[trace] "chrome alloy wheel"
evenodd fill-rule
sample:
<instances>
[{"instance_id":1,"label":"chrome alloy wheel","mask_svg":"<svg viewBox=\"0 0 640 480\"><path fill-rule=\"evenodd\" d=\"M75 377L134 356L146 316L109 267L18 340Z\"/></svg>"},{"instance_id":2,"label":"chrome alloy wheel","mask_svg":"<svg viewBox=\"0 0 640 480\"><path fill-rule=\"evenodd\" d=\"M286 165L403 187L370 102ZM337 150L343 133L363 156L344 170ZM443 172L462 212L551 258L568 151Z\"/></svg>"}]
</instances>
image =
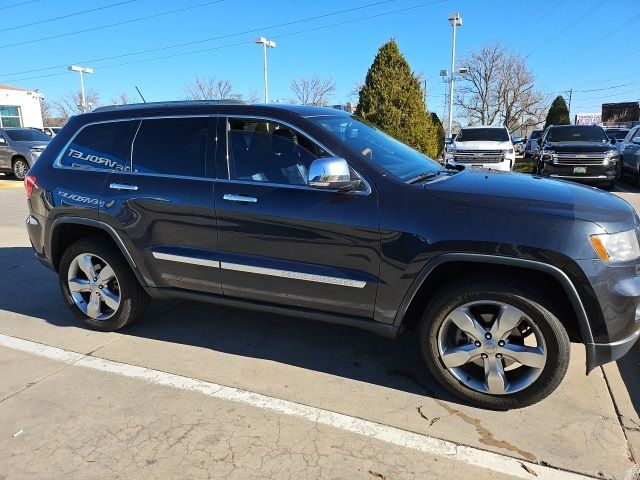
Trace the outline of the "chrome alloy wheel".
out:
<instances>
[{"instance_id":1,"label":"chrome alloy wheel","mask_svg":"<svg viewBox=\"0 0 640 480\"><path fill-rule=\"evenodd\" d=\"M476 391L496 395L510 394L527 388L537 379L543 370L547 359L547 351L543 335L537 325L521 310L511 305L496 301L475 301L458 307L447 315L439 330L437 341L441 361L451 374L464 385Z\"/></svg>"},{"instance_id":2,"label":"chrome alloy wheel","mask_svg":"<svg viewBox=\"0 0 640 480\"><path fill-rule=\"evenodd\" d=\"M89 317L96 320L106 320L113 316L118 309L121 301L119 282L113 270L101 257L88 253L83 253L74 258L68 269L68 285L71 296L76 306Z\"/></svg>"},{"instance_id":3,"label":"chrome alloy wheel","mask_svg":"<svg viewBox=\"0 0 640 480\"><path fill-rule=\"evenodd\" d=\"M14 171L15 177L19 180L24 180L24 179L27 174L29 169L29 165L28 164L25 160L19 159L15 161L14 166Z\"/></svg>"}]
</instances>

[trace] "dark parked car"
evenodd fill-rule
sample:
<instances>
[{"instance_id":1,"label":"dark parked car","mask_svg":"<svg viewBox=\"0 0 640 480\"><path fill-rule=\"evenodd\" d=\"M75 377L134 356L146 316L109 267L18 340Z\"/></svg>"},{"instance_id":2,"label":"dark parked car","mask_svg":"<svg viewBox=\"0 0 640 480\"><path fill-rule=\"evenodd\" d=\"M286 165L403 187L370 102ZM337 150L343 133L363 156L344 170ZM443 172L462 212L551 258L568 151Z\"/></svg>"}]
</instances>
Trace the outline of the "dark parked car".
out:
<instances>
[{"instance_id":1,"label":"dark parked car","mask_svg":"<svg viewBox=\"0 0 640 480\"><path fill-rule=\"evenodd\" d=\"M50 141L50 138L41 131L34 128L13 127L0 129L0 172L13 174L18 180L23 180L29 170L33 165Z\"/></svg>"},{"instance_id":2,"label":"dark parked car","mask_svg":"<svg viewBox=\"0 0 640 480\"><path fill-rule=\"evenodd\" d=\"M538 146L537 141L541 134L542 134L543 130L534 130L529 138L526 143L524 149L524 158L532 158L536 152Z\"/></svg>"},{"instance_id":3,"label":"dark parked car","mask_svg":"<svg viewBox=\"0 0 640 480\"><path fill-rule=\"evenodd\" d=\"M608 138L602 127L591 125L564 125L547 127L539 141L540 151L534 165L534 173L553 178L566 179L595 185L608 189L614 189L617 180L619 165L619 154L615 144L617 140Z\"/></svg>"},{"instance_id":4,"label":"dark parked car","mask_svg":"<svg viewBox=\"0 0 640 480\"><path fill-rule=\"evenodd\" d=\"M618 145L618 149L620 153L620 162L619 177L620 179L623 175L628 176L634 180L640 188L640 125L634 126L636 127L631 128L627 135Z\"/></svg>"},{"instance_id":5,"label":"dark parked car","mask_svg":"<svg viewBox=\"0 0 640 480\"><path fill-rule=\"evenodd\" d=\"M142 314L150 297L207 301L359 327L392 338L404 329L416 332L427 369L451 392L476 405L497 409L522 407L542 400L560 384L569 363L571 340L585 344L587 372L628 352L640 334L640 250L638 239L640 220L631 206L618 197L583 186L506 172L450 170L346 113L327 108L284 105L222 105L211 101L107 107L72 118L46 149L25 180L30 213L26 225L38 259L58 273L62 296L73 312L91 328L107 331L123 328Z\"/></svg>"},{"instance_id":6,"label":"dark parked car","mask_svg":"<svg viewBox=\"0 0 640 480\"><path fill-rule=\"evenodd\" d=\"M616 139L616 141L622 141L626 136L629 132L629 128L621 127L604 127L605 132L610 139Z\"/></svg>"}]
</instances>

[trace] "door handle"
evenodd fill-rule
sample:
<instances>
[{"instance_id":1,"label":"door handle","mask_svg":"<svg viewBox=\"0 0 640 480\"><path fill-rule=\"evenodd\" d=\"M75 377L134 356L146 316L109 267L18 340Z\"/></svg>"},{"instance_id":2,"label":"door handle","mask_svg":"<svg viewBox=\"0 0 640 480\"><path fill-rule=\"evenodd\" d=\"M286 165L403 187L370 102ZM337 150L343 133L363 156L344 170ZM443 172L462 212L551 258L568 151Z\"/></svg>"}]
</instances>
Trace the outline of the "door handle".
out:
<instances>
[{"instance_id":1,"label":"door handle","mask_svg":"<svg viewBox=\"0 0 640 480\"><path fill-rule=\"evenodd\" d=\"M223 197L224 200L229 201L235 202L250 203L257 203L257 199L256 198L243 195L229 194L225 194Z\"/></svg>"},{"instance_id":2,"label":"door handle","mask_svg":"<svg viewBox=\"0 0 640 480\"><path fill-rule=\"evenodd\" d=\"M109 188L113 190L138 191L138 186L133 185L129 184L111 183Z\"/></svg>"}]
</instances>

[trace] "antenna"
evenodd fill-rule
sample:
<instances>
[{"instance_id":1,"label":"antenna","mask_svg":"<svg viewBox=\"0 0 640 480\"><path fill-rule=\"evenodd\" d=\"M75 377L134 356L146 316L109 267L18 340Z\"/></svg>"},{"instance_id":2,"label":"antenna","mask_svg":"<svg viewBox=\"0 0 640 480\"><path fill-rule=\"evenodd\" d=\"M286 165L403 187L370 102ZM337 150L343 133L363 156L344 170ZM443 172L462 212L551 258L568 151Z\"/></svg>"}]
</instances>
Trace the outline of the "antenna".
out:
<instances>
[{"instance_id":1,"label":"antenna","mask_svg":"<svg viewBox=\"0 0 640 480\"><path fill-rule=\"evenodd\" d=\"M147 103L145 99L137 86L135 86L135 87L143 102L143 103Z\"/></svg>"}]
</instances>

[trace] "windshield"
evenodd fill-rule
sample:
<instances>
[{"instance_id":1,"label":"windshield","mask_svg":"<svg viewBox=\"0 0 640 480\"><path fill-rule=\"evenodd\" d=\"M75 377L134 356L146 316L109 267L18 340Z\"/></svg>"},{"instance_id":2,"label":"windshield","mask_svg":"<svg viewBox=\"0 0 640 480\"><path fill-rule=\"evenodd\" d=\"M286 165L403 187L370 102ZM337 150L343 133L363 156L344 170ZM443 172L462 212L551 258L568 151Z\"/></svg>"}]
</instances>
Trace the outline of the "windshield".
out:
<instances>
[{"instance_id":1,"label":"windshield","mask_svg":"<svg viewBox=\"0 0 640 480\"><path fill-rule=\"evenodd\" d=\"M8 136L10 140L17 141L50 141L50 137L41 131L33 129L17 129L13 130L5 130L6 135Z\"/></svg>"},{"instance_id":2,"label":"windshield","mask_svg":"<svg viewBox=\"0 0 640 480\"><path fill-rule=\"evenodd\" d=\"M457 142L474 141L486 141L505 142L509 141L509 136L505 128L462 128L458 134L456 140Z\"/></svg>"},{"instance_id":3,"label":"windshield","mask_svg":"<svg viewBox=\"0 0 640 480\"><path fill-rule=\"evenodd\" d=\"M611 140L611 138L615 138L618 140L623 140L626 136L628 134L629 130L625 129L617 129L615 130L607 130L605 131L607 135Z\"/></svg>"},{"instance_id":4,"label":"windshield","mask_svg":"<svg viewBox=\"0 0 640 480\"><path fill-rule=\"evenodd\" d=\"M569 127L552 128L549 132L547 140L550 142L594 142L605 143L609 141L609 139L601 127L593 126L567 126Z\"/></svg>"},{"instance_id":5,"label":"windshield","mask_svg":"<svg viewBox=\"0 0 640 480\"><path fill-rule=\"evenodd\" d=\"M407 181L423 174L435 174L443 168L433 160L386 134L364 123L353 116L341 115L337 116L326 116L309 118L328 131L335 137L344 142L372 162L403 181Z\"/></svg>"},{"instance_id":6,"label":"windshield","mask_svg":"<svg viewBox=\"0 0 640 480\"><path fill-rule=\"evenodd\" d=\"M531 135L530 138L532 140L537 138L541 136L542 130L534 130Z\"/></svg>"}]
</instances>

